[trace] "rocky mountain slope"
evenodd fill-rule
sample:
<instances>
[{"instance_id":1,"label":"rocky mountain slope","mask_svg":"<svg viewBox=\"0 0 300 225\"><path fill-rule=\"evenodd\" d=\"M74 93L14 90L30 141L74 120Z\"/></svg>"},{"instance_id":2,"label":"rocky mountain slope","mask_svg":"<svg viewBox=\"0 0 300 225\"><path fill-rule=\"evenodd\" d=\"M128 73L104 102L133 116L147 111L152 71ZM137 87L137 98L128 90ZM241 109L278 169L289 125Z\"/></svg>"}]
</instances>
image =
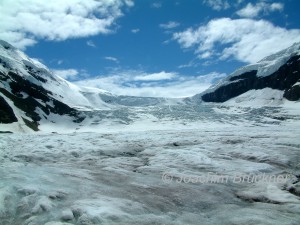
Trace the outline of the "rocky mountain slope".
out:
<instances>
[{"instance_id":1,"label":"rocky mountain slope","mask_svg":"<svg viewBox=\"0 0 300 225\"><path fill-rule=\"evenodd\" d=\"M53 74L48 68L37 61L28 57L22 52L6 42L0 40L0 122L2 125L15 123L23 130L29 128L37 131L39 124L44 120L56 123L60 116L64 116L64 121L81 122L86 116L83 112L98 110L109 109L122 106L145 106L163 104L166 100L162 98L145 98L126 96L117 96L105 91L95 88L79 87Z\"/></svg>"},{"instance_id":2,"label":"rocky mountain slope","mask_svg":"<svg viewBox=\"0 0 300 225\"><path fill-rule=\"evenodd\" d=\"M39 121L48 117L50 114L67 115L75 121L81 121L77 111L63 101L62 93L55 91L61 84L68 85L68 84L53 75L47 68L36 61L29 58L21 52L16 49L12 46L5 42L1 41L0 46L0 106L1 110L0 119L0 123L8 123L19 122L24 124L34 130L38 130Z\"/></svg>"},{"instance_id":3,"label":"rocky mountain slope","mask_svg":"<svg viewBox=\"0 0 300 225\"><path fill-rule=\"evenodd\" d=\"M206 102L224 102L238 96L251 90L259 90L267 88L283 91L283 97L291 101L296 101L300 99L300 43L297 43L289 48L267 57L255 64L252 64L239 69L229 76L203 93L195 97L200 98Z\"/></svg>"}]
</instances>

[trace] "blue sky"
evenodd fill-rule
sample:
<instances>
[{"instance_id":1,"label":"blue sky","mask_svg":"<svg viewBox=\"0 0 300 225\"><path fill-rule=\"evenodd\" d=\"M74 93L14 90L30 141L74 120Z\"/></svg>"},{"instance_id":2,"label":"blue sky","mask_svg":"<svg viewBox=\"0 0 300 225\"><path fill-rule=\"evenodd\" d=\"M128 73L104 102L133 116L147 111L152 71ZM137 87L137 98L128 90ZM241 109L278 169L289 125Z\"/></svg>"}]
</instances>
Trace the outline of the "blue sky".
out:
<instances>
[{"instance_id":1,"label":"blue sky","mask_svg":"<svg viewBox=\"0 0 300 225\"><path fill-rule=\"evenodd\" d=\"M162 1L140 0L54 0L50 1L30 0L0 0L0 38L5 40L25 51L29 56L39 60L60 76L79 85L96 87L107 90L113 93L125 95L179 97L190 96L205 90L213 83L229 74L239 67L250 63L254 63L266 56L300 41L299 13L300 1L296 0L258 0L254 1L238 0L166 0Z\"/></svg>"}]
</instances>

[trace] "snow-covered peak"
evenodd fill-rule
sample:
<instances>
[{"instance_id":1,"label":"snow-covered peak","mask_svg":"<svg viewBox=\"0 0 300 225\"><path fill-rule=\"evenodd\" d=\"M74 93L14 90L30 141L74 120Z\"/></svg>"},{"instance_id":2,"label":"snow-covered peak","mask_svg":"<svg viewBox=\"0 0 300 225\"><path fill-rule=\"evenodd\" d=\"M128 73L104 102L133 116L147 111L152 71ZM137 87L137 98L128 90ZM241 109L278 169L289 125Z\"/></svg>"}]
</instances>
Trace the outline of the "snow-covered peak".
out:
<instances>
[{"instance_id":1,"label":"snow-covered peak","mask_svg":"<svg viewBox=\"0 0 300 225\"><path fill-rule=\"evenodd\" d=\"M253 70L257 70L257 76L260 77L266 76L270 75L276 71L292 57L296 55L300 55L300 42L296 43L295 43L290 47L286 49L280 51L264 58L258 62L257 63L248 65L237 70L232 74L229 77L238 76L246 72L252 71Z\"/></svg>"},{"instance_id":2,"label":"snow-covered peak","mask_svg":"<svg viewBox=\"0 0 300 225\"><path fill-rule=\"evenodd\" d=\"M300 53L300 42L294 44L288 48L282 50L276 53L266 57L259 61L259 63L268 62L275 61L273 60L278 60L280 58L290 57L294 55L299 55Z\"/></svg>"},{"instance_id":3,"label":"snow-covered peak","mask_svg":"<svg viewBox=\"0 0 300 225\"><path fill-rule=\"evenodd\" d=\"M7 49L16 49L16 48L7 42L3 40L0 40L0 46Z\"/></svg>"},{"instance_id":4,"label":"snow-covered peak","mask_svg":"<svg viewBox=\"0 0 300 225\"><path fill-rule=\"evenodd\" d=\"M230 83L236 82L239 81L235 79L231 79L234 77L239 76L245 73L253 71L257 71L256 76L259 77L266 77L274 73L275 72L282 66L291 58L294 56L300 55L300 42L296 43L295 43L290 47L286 49L280 51L264 58L258 62L253 64L250 64L246 66L240 68L235 71L227 77L211 87L202 93L201 94L201 95L212 92L216 90L222 86L224 86Z\"/></svg>"},{"instance_id":5,"label":"snow-covered peak","mask_svg":"<svg viewBox=\"0 0 300 225\"><path fill-rule=\"evenodd\" d=\"M50 70L44 65L38 61L39 60L29 58L28 56L21 51L16 48L8 43L4 41L0 40L0 58L5 67L2 64L0 67L0 71L4 72L9 69L11 70L12 69L17 72L20 72L20 75L30 76L30 75L26 69L26 66L38 71L46 73L51 74Z\"/></svg>"},{"instance_id":6,"label":"snow-covered peak","mask_svg":"<svg viewBox=\"0 0 300 225\"><path fill-rule=\"evenodd\" d=\"M89 108L106 108L105 103L99 100L97 105L95 105L85 96L85 92L91 92L91 89L79 87L54 74L44 65L37 60L29 57L24 53L6 42L0 40L0 71L4 74L8 74L9 72L13 72L34 84L42 87L50 92L52 97L70 106L71 107L84 109ZM109 94L109 92L94 88L92 91L94 95L103 94ZM0 88L2 85L4 88L4 84L0 84Z\"/></svg>"}]
</instances>

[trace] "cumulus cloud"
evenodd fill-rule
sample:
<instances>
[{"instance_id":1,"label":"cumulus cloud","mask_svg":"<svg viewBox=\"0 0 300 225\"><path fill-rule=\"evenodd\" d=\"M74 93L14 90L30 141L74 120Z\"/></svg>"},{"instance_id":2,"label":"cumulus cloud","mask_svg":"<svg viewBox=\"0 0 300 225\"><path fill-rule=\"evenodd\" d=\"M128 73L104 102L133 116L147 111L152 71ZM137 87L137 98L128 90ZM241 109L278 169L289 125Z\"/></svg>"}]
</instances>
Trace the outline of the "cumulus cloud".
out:
<instances>
[{"instance_id":1,"label":"cumulus cloud","mask_svg":"<svg viewBox=\"0 0 300 225\"><path fill-rule=\"evenodd\" d=\"M270 6L270 10L273 11L278 11L276 10L281 11L282 11L284 7L285 6L281 3L272 3Z\"/></svg>"},{"instance_id":2,"label":"cumulus cloud","mask_svg":"<svg viewBox=\"0 0 300 225\"><path fill-rule=\"evenodd\" d=\"M81 86L95 87L109 91L115 94L122 95L140 96L149 97L188 97L200 93L205 90L218 80L225 77L227 74L214 72L206 75L190 76L185 76L172 72L166 72L164 71L156 73L147 73L143 71L135 71L132 70L128 71L117 71L114 73L104 76L100 76L95 78L78 81L74 83Z\"/></svg>"},{"instance_id":3,"label":"cumulus cloud","mask_svg":"<svg viewBox=\"0 0 300 225\"><path fill-rule=\"evenodd\" d=\"M164 29L172 29L177 27L180 26L180 23L173 21L168 21L170 22L163 24L161 24L158 26Z\"/></svg>"},{"instance_id":4,"label":"cumulus cloud","mask_svg":"<svg viewBox=\"0 0 300 225\"><path fill-rule=\"evenodd\" d=\"M190 48L195 49L195 54L201 59L216 57L223 60L232 57L242 62L250 63L254 63L267 56L288 47L294 43L300 41L300 29L287 29L276 26L269 22L264 20L240 19L221 18L219 19L212 20L205 25L195 28L189 28L184 31L175 33L173 35L173 39L177 41L181 46L183 48Z\"/></svg>"},{"instance_id":5,"label":"cumulus cloud","mask_svg":"<svg viewBox=\"0 0 300 225\"><path fill-rule=\"evenodd\" d=\"M0 24L0 38L9 42L19 48L24 48L36 44L39 39L43 39L59 41L65 40L71 38L87 37L93 35L110 33L111 29L115 22L122 14L121 10L123 6L132 6L133 2L130 0L104 0L100 1L94 0L62 0L41 1L39 0L26 0L25 4L23 0L2 0L0 3L0 13L1 17Z\"/></svg>"},{"instance_id":6,"label":"cumulus cloud","mask_svg":"<svg viewBox=\"0 0 300 225\"><path fill-rule=\"evenodd\" d=\"M61 70L52 70L53 73L58 76L65 79L72 80L79 75L79 72L75 69L63 69Z\"/></svg>"},{"instance_id":7,"label":"cumulus cloud","mask_svg":"<svg viewBox=\"0 0 300 225\"><path fill-rule=\"evenodd\" d=\"M134 80L146 81L150 81L165 80L169 80L175 77L176 75L175 73L162 71L162 72L150 74L139 75L135 77L134 76Z\"/></svg>"},{"instance_id":8,"label":"cumulus cloud","mask_svg":"<svg viewBox=\"0 0 300 225\"><path fill-rule=\"evenodd\" d=\"M243 8L236 12L241 17L253 18L258 16L262 13L267 14L271 12L278 11L282 11L284 7L285 6L281 3L272 3L260 2L254 5L251 3L249 3Z\"/></svg>"}]
</instances>

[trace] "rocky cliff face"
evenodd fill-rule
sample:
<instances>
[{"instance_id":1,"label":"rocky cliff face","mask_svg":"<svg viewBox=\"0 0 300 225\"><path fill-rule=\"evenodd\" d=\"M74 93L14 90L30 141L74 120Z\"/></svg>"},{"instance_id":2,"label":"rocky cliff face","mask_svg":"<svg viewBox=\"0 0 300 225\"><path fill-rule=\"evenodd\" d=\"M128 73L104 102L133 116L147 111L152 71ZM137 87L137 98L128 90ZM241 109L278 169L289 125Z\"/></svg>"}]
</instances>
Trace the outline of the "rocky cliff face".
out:
<instances>
[{"instance_id":1,"label":"rocky cliff face","mask_svg":"<svg viewBox=\"0 0 300 225\"><path fill-rule=\"evenodd\" d=\"M298 55L299 47L298 49L299 43L296 47L294 46L295 51L288 51L288 54L278 54L271 59L273 60L267 60L261 64L251 65L242 70L244 72L238 72L228 77L218 85L205 92L201 97L202 100L206 102L224 102L230 99L238 96L248 91L269 88L280 90L284 92L283 96L290 101L296 101L300 99L300 55ZM280 67L275 70L271 68L276 66ZM267 65L269 61L271 65ZM283 65L276 65L276 63ZM267 71L273 71L270 73Z\"/></svg>"}]
</instances>

